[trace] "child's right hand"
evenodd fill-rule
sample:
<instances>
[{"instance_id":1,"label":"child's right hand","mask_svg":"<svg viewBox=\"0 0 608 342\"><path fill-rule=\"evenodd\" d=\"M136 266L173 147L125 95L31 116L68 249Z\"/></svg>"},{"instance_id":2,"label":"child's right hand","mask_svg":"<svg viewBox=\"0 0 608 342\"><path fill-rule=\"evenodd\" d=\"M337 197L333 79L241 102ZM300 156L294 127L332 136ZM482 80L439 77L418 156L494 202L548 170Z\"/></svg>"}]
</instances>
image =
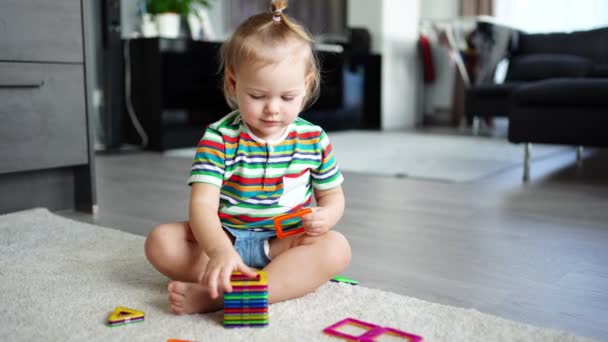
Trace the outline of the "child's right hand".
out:
<instances>
[{"instance_id":1,"label":"child's right hand","mask_svg":"<svg viewBox=\"0 0 608 342\"><path fill-rule=\"evenodd\" d=\"M232 292L232 287L230 281L230 276L233 271L239 271L249 277L253 278L257 276L257 273L247 266L234 248L226 248L228 249L219 250L208 254L209 260L204 272L199 278L199 283L205 286L209 289L211 298L217 298L222 289L226 292Z\"/></svg>"}]
</instances>

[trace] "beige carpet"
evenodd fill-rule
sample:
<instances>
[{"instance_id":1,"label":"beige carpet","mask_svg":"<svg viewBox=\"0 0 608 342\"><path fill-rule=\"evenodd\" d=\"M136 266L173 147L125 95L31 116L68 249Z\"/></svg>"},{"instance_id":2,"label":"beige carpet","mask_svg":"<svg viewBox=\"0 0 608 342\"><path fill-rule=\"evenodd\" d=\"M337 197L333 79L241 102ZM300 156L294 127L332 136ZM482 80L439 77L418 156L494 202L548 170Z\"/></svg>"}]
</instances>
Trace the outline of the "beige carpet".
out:
<instances>
[{"instance_id":1,"label":"beige carpet","mask_svg":"<svg viewBox=\"0 0 608 342\"><path fill-rule=\"evenodd\" d=\"M350 317L419 334L429 341L589 341L570 334L526 325L471 310L445 306L360 286L328 283L315 292L302 298L270 306L270 326L266 328L225 330L220 324L221 313L186 316L174 316L167 309L165 288L167 281L148 265L143 255L143 237L93 225L80 223L57 216L43 208L0 216L0 311L2 318L0 325L0 341L166 341L169 337L202 341L340 341L321 333L323 328L346 317ZM125 306L144 311L146 315L143 323L111 328L106 327L104 322L115 306Z\"/></svg>"},{"instance_id":2,"label":"beige carpet","mask_svg":"<svg viewBox=\"0 0 608 342\"><path fill-rule=\"evenodd\" d=\"M335 149L338 162L343 171L382 176L404 177L451 182L468 182L482 179L489 176L515 168L521 168L523 164L523 146L509 143L505 138L493 138L477 136L463 136L406 132L361 131L360 130L329 132L328 134ZM532 161L553 156L573 150L569 147L546 145L534 145L532 151ZM195 151L194 147L165 151L166 156L193 158Z\"/></svg>"}]
</instances>

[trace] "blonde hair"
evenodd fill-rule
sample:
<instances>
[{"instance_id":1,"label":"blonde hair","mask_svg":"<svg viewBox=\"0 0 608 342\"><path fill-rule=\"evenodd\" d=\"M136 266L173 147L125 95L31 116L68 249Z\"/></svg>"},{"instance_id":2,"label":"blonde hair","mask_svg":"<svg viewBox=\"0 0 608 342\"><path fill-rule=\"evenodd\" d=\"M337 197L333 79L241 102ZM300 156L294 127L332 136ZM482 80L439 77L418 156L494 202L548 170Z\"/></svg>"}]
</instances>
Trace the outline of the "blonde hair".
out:
<instances>
[{"instance_id":1,"label":"blonde hair","mask_svg":"<svg viewBox=\"0 0 608 342\"><path fill-rule=\"evenodd\" d=\"M306 75L311 75L303 102L302 109L306 108L317 100L320 90L320 69L318 60L313 48L313 39L305 28L283 12L288 6L288 0L271 0L271 13L262 13L250 17L240 24L230 38L222 45L220 57L220 71L223 71L223 85L224 95L229 106L235 110L238 106L235 96L230 92L229 81L227 75L228 70L236 71L240 65L246 62L264 65L277 63L287 56L276 55L274 47L289 47L288 52L292 55L304 52L307 64ZM301 50L302 44L305 49Z\"/></svg>"}]
</instances>

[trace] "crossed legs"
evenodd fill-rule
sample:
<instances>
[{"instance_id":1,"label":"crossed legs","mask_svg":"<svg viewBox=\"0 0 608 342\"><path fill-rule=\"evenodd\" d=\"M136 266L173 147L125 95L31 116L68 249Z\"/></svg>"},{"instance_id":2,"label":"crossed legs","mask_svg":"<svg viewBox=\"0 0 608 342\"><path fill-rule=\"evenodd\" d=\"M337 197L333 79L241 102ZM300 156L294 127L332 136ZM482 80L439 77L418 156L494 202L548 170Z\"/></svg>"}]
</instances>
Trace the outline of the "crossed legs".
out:
<instances>
[{"instance_id":1,"label":"crossed legs","mask_svg":"<svg viewBox=\"0 0 608 342\"><path fill-rule=\"evenodd\" d=\"M273 239L270 243L270 256L272 260L263 270L267 272L269 301L273 303L299 297L311 292L334 276L344 271L350 262L351 254L349 243L341 233L331 230L321 236L311 237L302 234L281 239ZM216 299L212 299L207 288L197 282L197 278L207 265L208 257L194 239L187 221L160 225L154 228L146 240L145 247L146 256L152 265L160 272L173 280L168 286L170 307L175 314L185 314L215 311L221 309L223 302L221 296Z\"/></svg>"}]
</instances>

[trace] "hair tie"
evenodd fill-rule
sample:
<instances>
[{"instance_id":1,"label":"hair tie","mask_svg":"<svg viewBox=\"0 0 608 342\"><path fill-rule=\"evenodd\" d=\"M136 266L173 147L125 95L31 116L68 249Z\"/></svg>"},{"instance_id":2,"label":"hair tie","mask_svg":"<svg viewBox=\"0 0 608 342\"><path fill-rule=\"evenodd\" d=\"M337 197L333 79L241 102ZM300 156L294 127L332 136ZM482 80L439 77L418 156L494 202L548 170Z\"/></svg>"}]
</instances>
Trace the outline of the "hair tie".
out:
<instances>
[{"instance_id":1,"label":"hair tie","mask_svg":"<svg viewBox=\"0 0 608 342\"><path fill-rule=\"evenodd\" d=\"M281 20L282 10L278 9L273 12L273 15L272 20L275 22L280 22Z\"/></svg>"}]
</instances>

